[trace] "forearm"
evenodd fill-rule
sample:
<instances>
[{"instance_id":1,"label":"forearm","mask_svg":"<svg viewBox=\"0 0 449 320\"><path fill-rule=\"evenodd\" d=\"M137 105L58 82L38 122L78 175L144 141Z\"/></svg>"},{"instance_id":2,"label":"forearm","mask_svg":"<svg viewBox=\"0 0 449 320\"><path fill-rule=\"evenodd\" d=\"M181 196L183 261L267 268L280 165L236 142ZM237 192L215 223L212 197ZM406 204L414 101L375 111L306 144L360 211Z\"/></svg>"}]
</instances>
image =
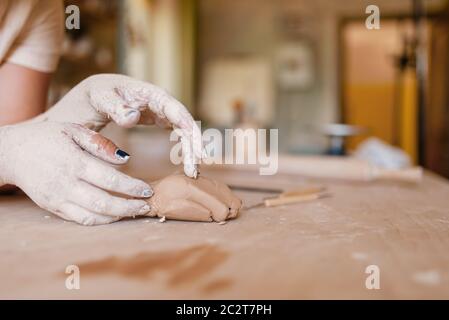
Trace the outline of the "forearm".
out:
<instances>
[{"instance_id":1,"label":"forearm","mask_svg":"<svg viewBox=\"0 0 449 320\"><path fill-rule=\"evenodd\" d=\"M7 145L6 141L7 137L7 128L5 125L4 127L0 127L0 188L5 185L8 184L8 176L7 171L8 173L7 158Z\"/></svg>"},{"instance_id":2,"label":"forearm","mask_svg":"<svg viewBox=\"0 0 449 320\"><path fill-rule=\"evenodd\" d=\"M0 127L11 124L21 122L34 117L40 114L45 110L47 93L50 80L50 74L36 71L20 66L9 63L6 63L0 67Z\"/></svg>"},{"instance_id":3,"label":"forearm","mask_svg":"<svg viewBox=\"0 0 449 320\"><path fill-rule=\"evenodd\" d=\"M37 71L21 66L9 63L5 63L0 68L0 165L0 192L8 191L12 191L13 187L6 185L9 183L13 183L10 179L13 163L14 160L8 160L7 157L10 152L10 146L7 145L8 141L7 135L8 127L13 124L23 122L40 114L45 110L47 93L50 80L50 74Z\"/></svg>"}]
</instances>

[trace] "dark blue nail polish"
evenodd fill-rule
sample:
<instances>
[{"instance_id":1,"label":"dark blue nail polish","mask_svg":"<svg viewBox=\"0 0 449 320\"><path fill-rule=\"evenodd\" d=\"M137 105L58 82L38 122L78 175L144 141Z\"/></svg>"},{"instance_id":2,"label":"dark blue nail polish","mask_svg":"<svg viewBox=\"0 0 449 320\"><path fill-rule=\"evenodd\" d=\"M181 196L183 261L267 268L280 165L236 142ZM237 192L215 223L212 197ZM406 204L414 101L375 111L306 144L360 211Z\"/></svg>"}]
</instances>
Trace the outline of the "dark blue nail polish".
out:
<instances>
[{"instance_id":1,"label":"dark blue nail polish","mask_svg":"<svg viewBox=\"0 0 449 320\"><path fill-rule=\"evenodd\" d=\"M117 149L115 153L116 157L117 157L124 160L128 159L130 156L129 154L124 151L120 149Z\"/></svg>"}]
</instances>

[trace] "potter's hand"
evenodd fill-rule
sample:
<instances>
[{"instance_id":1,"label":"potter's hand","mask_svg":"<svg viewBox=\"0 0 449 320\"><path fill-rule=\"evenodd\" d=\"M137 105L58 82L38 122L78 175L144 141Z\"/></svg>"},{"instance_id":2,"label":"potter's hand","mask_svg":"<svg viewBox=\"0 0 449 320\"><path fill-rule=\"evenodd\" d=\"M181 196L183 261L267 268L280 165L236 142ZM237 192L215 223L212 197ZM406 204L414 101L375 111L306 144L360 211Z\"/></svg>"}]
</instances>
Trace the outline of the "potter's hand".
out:
<instances>
[{"instance_id":1,"label":"potter's hand","mask_svg":"<svg viewBox=\"0 0 449 320\"><path fill-rule=\"evenodd\" d=\"M234 196L231 191L226 185L214 180L202 177L195 180L186 178L184 175L171 175L161 180L154 183L153 187L154 193L153 197L148 200L151 205L151 211L146 215L153 216L164 217L168 219L199 221L215 221L219 222L236 217L242 205L241 200Z\"/></svg>"},{"instance_id":2,"label":"potter's hand","mask_svg":"<svg viewBox=\"0 0 449 320\"><path fill-rule=\"evenodd\" d=\"M202 156L201 132L186 108L162 89L151 84L133 79L124 75L108 74L101 74L87 78L75 87L52 108L44 114L38 117L36 121L45 120L76 123L83 125L90 129L98 131L106 125L111 119L121 127L131 127L137 124L154 124L166 128L173 127L181 138L184 168L185 174L190 177L197 177L197 165Z\"/></svg>"},{"instance_id":3,"label":"potter's hand","mask_svg":"<svg viewBox=\"0 0 449 320\"><path fill-rule=\"evenodd\" d=\"M116 221L123 217L145 214L151 209L143 199L126 199L109 194L106 190L132 197L146 198L152 195L151 187L142 181L134 179L109 166L106 162L113 164L124 164L128 159L127 154L120 150L110 141L99 134L75 124L48 122L27 123L4 127L0 127L0 184L13 184L19 187L35 202L41 207L67 220L71 220L84 225L104 224Z\"/></svg>"}]
</instances>

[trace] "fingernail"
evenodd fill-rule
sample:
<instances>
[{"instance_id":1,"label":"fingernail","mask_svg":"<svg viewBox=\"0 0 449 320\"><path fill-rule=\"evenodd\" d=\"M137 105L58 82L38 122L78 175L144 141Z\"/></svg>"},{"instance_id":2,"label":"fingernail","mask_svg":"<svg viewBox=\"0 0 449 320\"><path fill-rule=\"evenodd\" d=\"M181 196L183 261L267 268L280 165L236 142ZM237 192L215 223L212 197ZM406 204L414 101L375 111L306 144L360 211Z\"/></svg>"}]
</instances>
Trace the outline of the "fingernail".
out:
<instances>
[{"instance_id":1,"label":"fingernail","mask_svg":"<svg viewBox=\"0 0 449 320\"><path fill-rule=\"evenodd\" d=\"M128 111L125 115L125 117L134 117L132 116L136 115L137 111L135 110L132 110Z\"/></svg>"},{"instance_id":2,"label":"fingernail","mask_svg":"<svg viewBox=\"0 0 449 320\"><path fill-rule=\"evenodd\" d=\"M194 165L194 169L193 178L196 179L197 179L200 173L199 168L197 165Z\"/></svg>"},{"instance_id":3,"label":"fingernail","mask_svg":"<svg viewBox=\"0 0 449 320\"><path fill-rule=\"evenodd\" d=\"M150 207L147 203L147 205L145 205L139 210L139 214L143 214L148 212L150 211Z\"/></svg>"},{"instance_id":4,"label":"fingernail","mask_svg":"<svg viewBox=\"0 0 449 320\"><path fill-rule=\"evenodd\" d=\"M142 192L142 196L147 198L152 196L153 195L153 191L150 189L146 189Z\"/></svg>"},{"instance_id":5,"label":"fingernail","mask_svg":"<svg viewBox=\"0 0 449 320\"><path fill-rule=\"evenodd\" d=\"M124 151L120 149L117 149L115 153L116 157L120 159L125 160L129 159L130 155Z\"/></svg>"}]
</instances>

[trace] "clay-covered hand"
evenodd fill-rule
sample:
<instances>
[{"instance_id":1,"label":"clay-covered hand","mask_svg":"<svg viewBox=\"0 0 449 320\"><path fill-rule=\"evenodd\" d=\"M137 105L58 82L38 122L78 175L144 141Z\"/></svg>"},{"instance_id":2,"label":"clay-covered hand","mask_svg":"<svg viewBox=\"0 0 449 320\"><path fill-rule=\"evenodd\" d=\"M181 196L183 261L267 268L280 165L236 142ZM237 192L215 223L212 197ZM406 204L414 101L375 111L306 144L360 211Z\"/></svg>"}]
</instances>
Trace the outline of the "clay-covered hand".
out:
<instances>
[{"instance_id":1,"label":"clay-covered hand","mask_svg":"<svg viewBox=\"0 0 449 320\"><path fill-rule=\"evenodd\" d=\"M121 164L127 162L129 156L118 148L109 140L95 132L76 124L49 122L25 123L0 128L0 184L12 184L19 187L36 203L41 207L65 219L86 225L104 224L116 221L123 217L147 214L150 208L145 199L126 199L119 196L112 195L105 190L135 198L149 198L152 194L151 188L147 183L130 177L118 171L106 163Z\"/></svg>"},{"instance_id":2,"label":"clay-covered hand","mask_svg":"<svg viewBox=\"0 0 449 320\"><path fill-rule=\"evenodd\" d=\"M97 132L107 124L111 119L121 127L131 127L137 124L154 124L166 128L174 128L181 139L182 151L185 174L190 177L196 177L198 173L197 165L203 154L201 138L201 133L193 118L184 105L157 86L122 75L114 74L98 74L90 77L81 82L65 95L57 104L42 115L34 119L33 122L45 120L63 122L77 123Z\"/></svg>"},{"instance_id":3,"label":"clay-covered hand","mask_svg":"<svg viewBox=\"0 0 449 320\"><path fill-rule=\"evenodd\" d=\"M201 176L196 180L188 178L180 174L175 174L166 177L158 181L153 184L154 196L148 200L151 206L151 211L146 215L153 216L164 217L168 219L195 221L214 221L219 222L237 217L242 205L241 200L234 195L226 185L215 180L209 179Z\"/></svg>"}]
</instances>

